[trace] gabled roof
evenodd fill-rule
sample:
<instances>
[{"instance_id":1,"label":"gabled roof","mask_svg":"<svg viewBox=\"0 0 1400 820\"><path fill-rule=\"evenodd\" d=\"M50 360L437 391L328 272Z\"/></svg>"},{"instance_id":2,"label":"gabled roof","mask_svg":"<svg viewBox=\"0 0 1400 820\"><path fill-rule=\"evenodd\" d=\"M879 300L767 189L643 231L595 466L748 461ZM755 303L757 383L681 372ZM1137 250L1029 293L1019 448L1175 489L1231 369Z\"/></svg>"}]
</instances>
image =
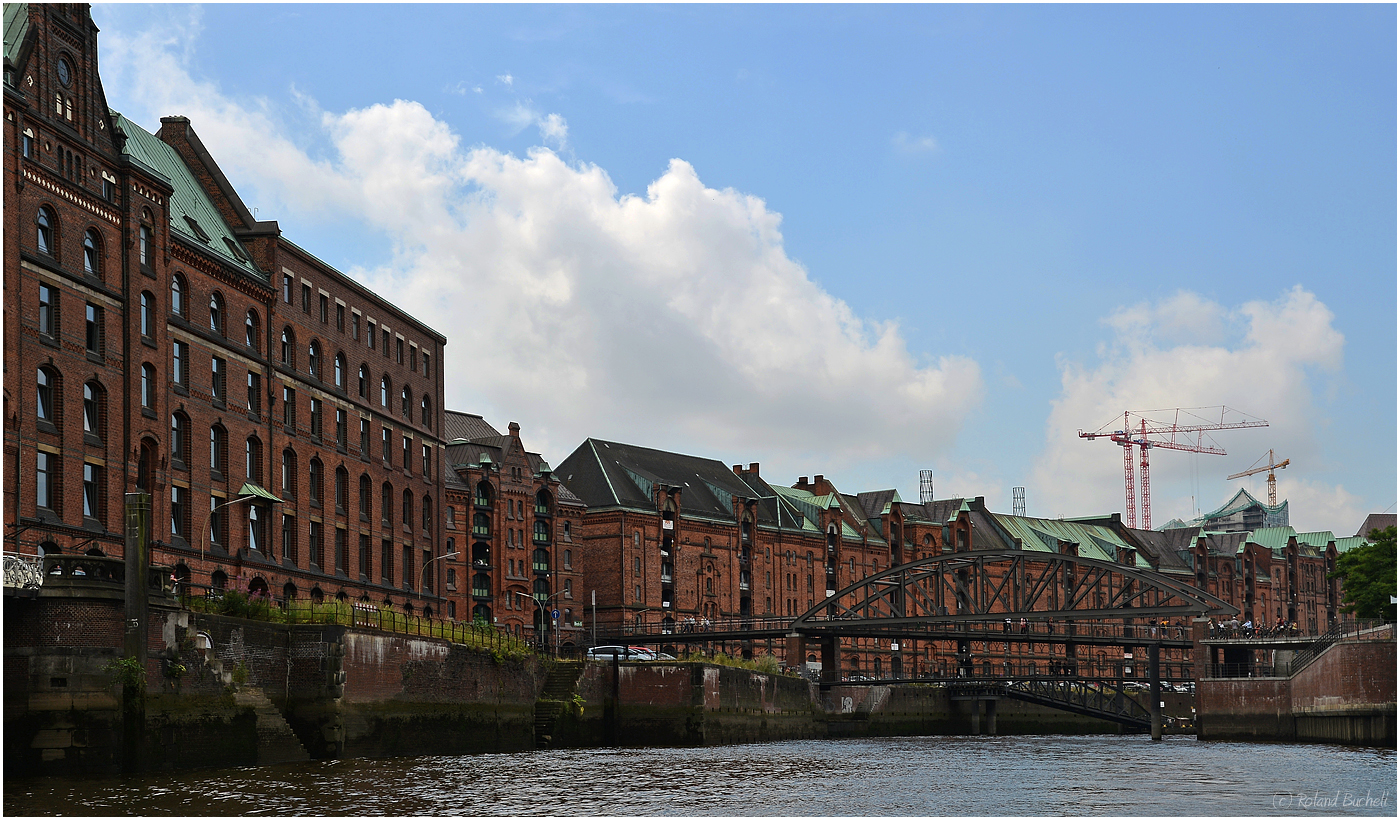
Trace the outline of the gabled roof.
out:
<instances>
[{"instance_id":1,"label":"gabled roof","mask_svg":"<svg viewBox=\"0 0 1400 820\"><path fill-rule=\"evenodd\" d=\"M1078 545L1078 556L1117 562L1119 548L1132 549L1136 557L1135 565L1144 568L1151 568L1146 558L1137 552L1136 548L1122 539L1112 528L1106 526L1058 519L1042 519L991 513L991 517L1005 531L1013 537L1020 539L1022 550L1042 552L1059 552L1059 542L1067 542Z\"/></svg>"},{"instance_id":2,"label":"gabled roof","mask_svg":"<svg viewBox=\"0 0 1400 820\"><path fill-rule=\"evenodd\" d=\"M857 498L868 519L877 519L888 511L890 503L899 500L897 490L890 489L858 493Z\"/></svg>"},{"instance_id":3,"label":"gabled roof","mask_svg":"<svg viewBox=\"0 0 1400 820\"><path fill-rule=\"evenodd\" d=\"M491 436L500 437L501 433L484 420L482 416L451 410L444 410L443 435L448 442L457 439L472 440Z\"/></svg>"},{"instance_id":4,"label":"gabled roof","mask_svg":"<svg viewBox=\"0 0 1400 820\"><path fill-rule=\"evenodd\" d=\"M1388 527L1397 526L1397 513L1371 513L1367 517L1355 535L1365 538L1369 536L1370 532L1374 529L1384 530Z\"/></svg>"},{"instance_id":5,"label":"gabled roof","mask_svg":"<svg viewBox=\"0 0 1400 820\"><path fill-rule=\"evenodd\" d=\"M204 248L223 263L267 283L269 276L254 265L246 250L176 151L157 137L116 112L111 113L117 124L127 136L124 152L169 180L173 190L167 208L171 231L193 246Z\"/></svg>"},{"instance_id":6,"label":"gabled roof","mask_svg":"<svg viewBox=\"0 0 1400 820\"><path fill-rule=\"evenodd\" d=\"M649 493L651 485L658 483L681 488L681 512L685 515L732 521L734 516L731 499L735 497L754 499L776 498L776 491L753 473L740 476L717 460L590 438L586 440L556 468L555 475L591 509L618 507L654 511L654 502ZM775 503L758 505L758 525L779 526L779 513ZM792 526L791 518L784 518L782 526Z\"/></svg>"},{"instance_id":7,"label":"gabled roof","mask_svg":"<svg viewBox=\"0 0 1400 820\"><path fill-rule=\"evenodd\" d=\"M1157 531L1133 529L1129 530L1130 537L1139 544L1142 551L1147 553L1148 562L1163 572L1189 573L1192 567L1179 555L1195 546L1197 529L1193 528L1175 528L1167 530Z\"/></svg>"},{"instance_id":8,"label":"gabled roof","mask_svg":"<svg viewBox=\"0 0 1400 820\"><path fill-rule=\"evenodd\" d=\"M29 31L29 15L28 4L20 3L5 3L3 9L4 58L7 62L14 63L18 61L18 54Z\"/></svg>"}]
</instances>

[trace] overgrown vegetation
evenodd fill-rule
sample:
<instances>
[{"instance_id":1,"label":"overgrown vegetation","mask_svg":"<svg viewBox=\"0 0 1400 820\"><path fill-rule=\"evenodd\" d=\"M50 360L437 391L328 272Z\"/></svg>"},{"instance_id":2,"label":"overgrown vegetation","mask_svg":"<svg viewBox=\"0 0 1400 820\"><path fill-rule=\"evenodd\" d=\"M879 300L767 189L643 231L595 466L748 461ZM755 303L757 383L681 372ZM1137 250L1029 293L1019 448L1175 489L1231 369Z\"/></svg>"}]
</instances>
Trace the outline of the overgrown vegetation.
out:
<instances>
[{"instance_id":1,"label":"overgrown vegetation","mask_svg":"<svg viewBox=\"0 0 1400 820\"><path fill-rule=\"evenodd\" d=\"M678 660L689 662L701 662L750 670L772 675L779 675L791 677L798 677L786 670L776 656L769 654L757 655L752 661L719 653L710 656L700 652L691 652L681 656Z\"/></svg>"},{"instance_id":2,"label":"overgrown vegetation","mask_svg":"<svg viewBox=\"0 0 1400 820\"><path fill-rule=\"evenodd\" d=\"M488 652L498 664L510 659L522 659L533 654L529 644L502 632L483 620L465 623L419 617L382 606L356 605L339 601L293 600L276 604L266 597L227 590L217 597L188 599L185 604L191 611L285 624L329 624L369 628L402 634L440 638Z\"/></svg>"},{"instance_id":3,"label":"overgrown vegetation","mask_svg":"<svg viewBox=\"0 0 1400 820\"><path fill-rule=\"evenodd\" d=\"M122 686L124 691L138 693L144 691L146 682L146 674L144 666L135 658L123 657L112 661L104 666L104 671L112 676L114 684Z\"/></svg>"},{"instance_id":4,"label":"overgrown vegetation","mask_svg":"<svg viewBox=\"0 0 1400 820\"><path fill-rule=\"evenodd\" d=\"M1373 529L1367 536L1369 544L1348 551L1337 558L1336 567L1328 577L1342 579L1344 594L1343 611L1360 619L1383 619L1390 622L1395 622L1397 606L1391 600L1397 593L1397 527L1391 526L1383 530Z\"/></svg>"}]
</instances>

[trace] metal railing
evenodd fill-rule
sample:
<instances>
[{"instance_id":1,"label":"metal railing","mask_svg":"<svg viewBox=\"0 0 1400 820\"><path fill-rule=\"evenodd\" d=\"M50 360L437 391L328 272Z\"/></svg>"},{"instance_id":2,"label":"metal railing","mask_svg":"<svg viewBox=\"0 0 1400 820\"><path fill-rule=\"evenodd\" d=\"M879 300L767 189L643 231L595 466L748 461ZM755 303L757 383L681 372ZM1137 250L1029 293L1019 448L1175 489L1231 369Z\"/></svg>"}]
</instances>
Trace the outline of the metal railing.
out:
<instances>
[{"instance_id":1,"label":"metal railing","mask_svg":"<svg viewBox=\"0 0 1400 820\"><path fill-rule=\"evenodd\" d=\"M1289 674L1295 674L1308 665L1334 644L1341 642L1392 641L1396 639L1396 624L1380 621L1342 621L1331 627L1306 648L1295 653L1289 664Z\"/></svg>"},{"instance_id":2,"label":"metal railing","mask_svg":"<svg viewBox=\"0 0 1400 820\"><path fill-rule=\"evenodd\" d=\"M44 578L42 571L42 557L35 555L29 555L13 553L5 553L3 565L4 579L3 583L5 587L29 590L37 590L42 586Z\"/></svg>"},{"instance_id":3,"label":"metal railing","mask_svg":"<svg viewBox=\"0 0 1400 820\"><path fill-rule=\"evenodd\" d=\"M1288 677L1290 673L1288 664L1271 665L1259 663L1220 663L1208 665L1207 677L1219 679L1256 678L1269 677Z\"/></svg>"}]
</instances>

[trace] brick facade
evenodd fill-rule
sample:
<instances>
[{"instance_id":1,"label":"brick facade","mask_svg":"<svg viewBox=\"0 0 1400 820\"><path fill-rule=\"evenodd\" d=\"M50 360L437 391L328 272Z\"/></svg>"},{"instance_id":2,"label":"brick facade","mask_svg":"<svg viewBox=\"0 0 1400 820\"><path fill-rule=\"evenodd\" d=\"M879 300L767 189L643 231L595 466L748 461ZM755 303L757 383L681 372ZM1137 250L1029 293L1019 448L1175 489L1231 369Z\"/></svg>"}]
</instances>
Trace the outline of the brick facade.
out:
<instances>
[{"instance_id":1,"label":"brick facade","mask_svg":"<svg viewBox=\"0 0 1400 820\"><path fill-rule=\"evenodd\" d=\"M335 597L442 611L442 532L441 420L445 337L282 237L276 222L254 220L184 117L165 118L154 136L108 112L96 67L96 31L84 5L29 5L27 34L5 81L5 442L7 462L4 502L11 543L23 552L82 550L120 556L123 493L142 490L152 493L152 562L173 566L181 581L194 586L225 586L283 596ZM237 500L246 482L280 495L281 503Z\"/></svg>"}]
</instances>

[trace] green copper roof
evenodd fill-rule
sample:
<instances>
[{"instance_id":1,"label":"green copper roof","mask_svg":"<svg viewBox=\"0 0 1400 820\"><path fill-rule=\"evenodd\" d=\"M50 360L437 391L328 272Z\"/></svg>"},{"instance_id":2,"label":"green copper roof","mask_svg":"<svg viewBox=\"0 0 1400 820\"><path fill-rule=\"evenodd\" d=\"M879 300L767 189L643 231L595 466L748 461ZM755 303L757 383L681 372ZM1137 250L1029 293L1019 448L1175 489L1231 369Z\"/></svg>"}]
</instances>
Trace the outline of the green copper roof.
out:
<instances>
[{"instance_id":1,"label":"green copper roof","mask_svg":"<svg viewBox=\"0 0 1400 820\"><path fill-rule=\"evenodd\" d=\"M1043 552L1057 552L1059 540L1078 544L1078 554L1083 557L1116 562L1118 548L1134 549L1108 527L1058 519L1040 519L992 513L993 518L1011 537L1020 539L1023 550ZM1144 556L1134 550L1136 567L1151 568Z\"/></svg>"},{"instance_id":2,"label":"green copper roof","mask_svg":"<svg viewBox=\"0 0 1400 820\"><path fill-rule=\"evenodd\" d=\"M1362 536L1350 536L1336 539L1336 548L1339 554L1341 554L1369 543L1368 539Z\"/></svg>"},{"instance_id":3,"label":"green copper roof","mask_svg":"<svg viewBox=\"0 0 1400 820\"><path fill-rule=\"evenodd\" d=\"M169 178L173 188L168 209L171 230L195 246L203 246L225 263L266 282L269 278L253 264L241 244L225 223L218 211L176 151L154 135L114 111L113 115L119 126L128 136L124 152Z\"/></svg>"},{"instance_id":4,"label":"green copper roof","mask_svg":"<svg viewBox=\"0 0 1400 820\"><path fill-rule=\"evenodd\" d=\"M4 44L4 55L5 59L12 62L17 59L18 52L29 30L29 18L27 4L17 3L6 3L3 10Z\"/></svg>"},{"instance_id":5,"label":"green copper roof","mask_svg":"<svg viewBox=\"0 0 1400 820\"><path fill-rule=\"evenodd\" d=\"M1283 550L1287 545L1289 538L1298 535L1290 525L1289 527L1277 527L1261 528L1250 532L1241 544L1241 550L1245 543L1255 543L1277 551Z\"/></svg>"}]
</instances>

